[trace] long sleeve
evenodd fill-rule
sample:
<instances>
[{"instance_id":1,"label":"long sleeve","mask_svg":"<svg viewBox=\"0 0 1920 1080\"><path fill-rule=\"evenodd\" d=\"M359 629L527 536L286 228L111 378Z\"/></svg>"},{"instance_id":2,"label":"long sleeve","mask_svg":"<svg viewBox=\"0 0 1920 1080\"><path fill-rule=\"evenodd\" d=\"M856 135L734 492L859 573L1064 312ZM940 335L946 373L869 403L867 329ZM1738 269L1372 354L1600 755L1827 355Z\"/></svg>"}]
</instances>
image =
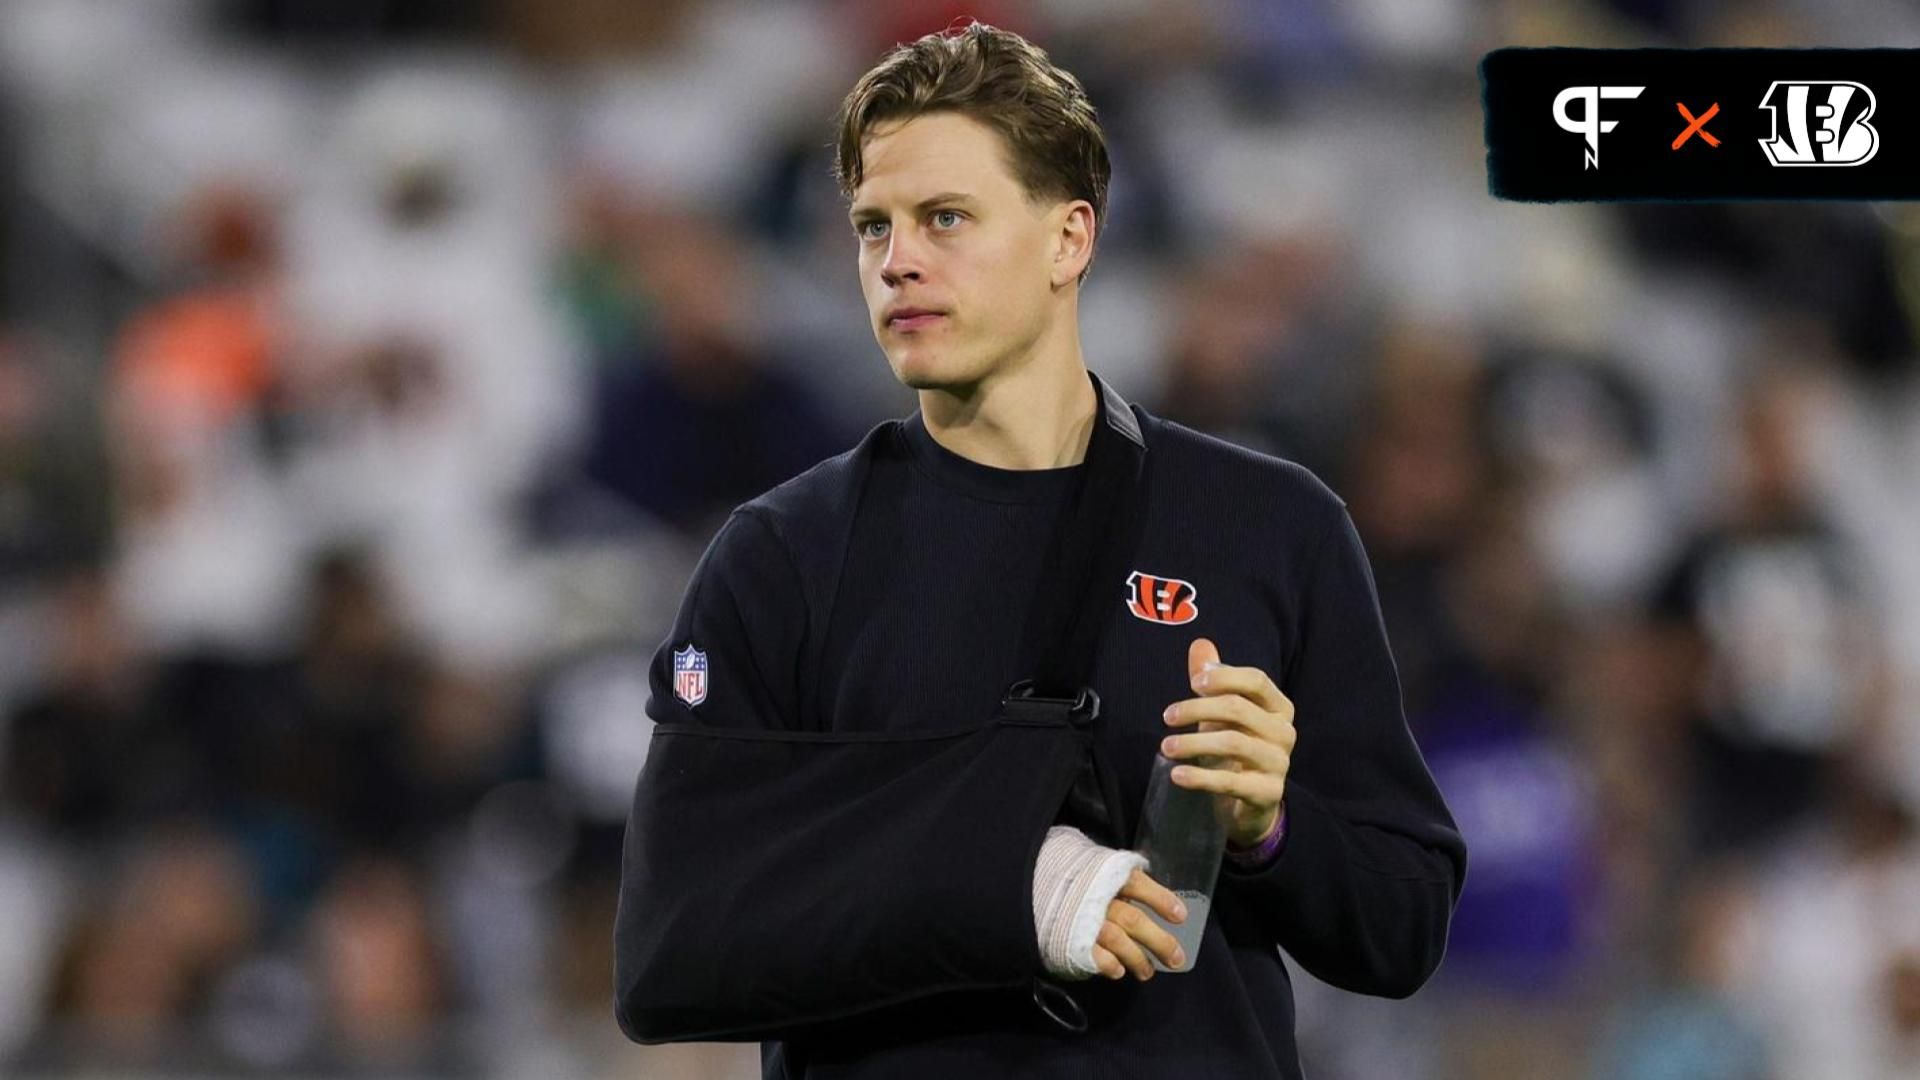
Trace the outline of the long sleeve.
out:
<instances>
[{"instance_id":1,"label":"long sleeve","mask_svg":"<svg viewBox=\"0 0 1920 1080\"><path fill-rule=\"evenodd\" d=\"M650 669L649 716L658 724L746 730L790 730L799 728L799 655L808 627L806 606L797 568L770 524L758 513L744 508L734 512L715 535L689 580L669 638L656 651ZM686 697L677 692L676 653L688 667L698 653L700 677L688 684Z\"/></svg>"},{"instance_id":2,"label":"long sleeve","mask_svg":"<svg viewBox=\"0 0 1920 1080\"><path fill-rule=\"evenodd\" d=\"M649 714L659 721L629 819L616 924L616 1014L624 1031L638 1042L783 1038L812 1023L835 1020L941 991L1023 985L1041 970L1030 888L1037 853L1083 753L1082 736L1062 720L1004 714L934 730L837 733L795 729L796 665L807 624L795 566L765 521L736 512L696 568L671 634L654 660Z\"/></svg>"},{"instance_id":3,"label":"long sleeve","mask_svg":"<svg viewBox=\"0 0 1920 1080\"><path fill-rule=\"evenodd\" d=\"M1392 997L1410 996L1436 971L1444 953L1451 914L1465 880L1465 845L1408 730L1371 571L1350 515L1340 506L1307 561L1292 597L1299 614L1298 642L1280 688L1294 704L1297 741L1287 784L1287 836L1280 856L1264 868L1247 868L1228 859L1222 870L1223 886L1247 895L1280 946L1315 977L1349 991Z\"/></svg>"}]
</instances>

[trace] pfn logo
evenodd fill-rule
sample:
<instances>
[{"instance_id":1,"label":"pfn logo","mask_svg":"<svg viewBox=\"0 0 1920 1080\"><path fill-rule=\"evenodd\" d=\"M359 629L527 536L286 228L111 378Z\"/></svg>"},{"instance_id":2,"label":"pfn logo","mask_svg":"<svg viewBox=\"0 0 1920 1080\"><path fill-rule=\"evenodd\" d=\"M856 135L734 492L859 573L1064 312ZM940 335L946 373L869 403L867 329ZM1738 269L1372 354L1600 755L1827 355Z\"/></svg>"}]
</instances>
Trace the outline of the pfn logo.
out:
<instances>
[{"instance_id":1,"label":"pfn logo","mask_svg":"<svg viewBox=\"0 0 1920 1080\"><path fill-rule=\"evenodd\" d=\"M1878 149L1878 131L1867 122L1876 109L1873 92L1861 83L1845 81L1774 81L1758 106L1769 112L1772 134L1759 144L1773 166L1856 166L1871 160ZM1784 111L1786 124L1783 131L1781 120Z\"/></svg>"},{"instance_id":2,"label":"pfn logo","mask_svg":"<svg viewBox=\"0 0 1920 1080\"><path fill-rule=\"evenodd\" d=\"M1568 132L1584 136L1587 146L1583 169L1597 169L1600 134L1613 132L1619 121L1602 121L1599 116L1601 99L1627 99L1638 98L1645 86L1589 86L1584 87L1570 87L1561 91L1553 102L1553 115L1558 126ZM1568 106L1576 99L1584 102L1583 114L1578 120L1569 115Z\"/></svg>"}]
</instances>

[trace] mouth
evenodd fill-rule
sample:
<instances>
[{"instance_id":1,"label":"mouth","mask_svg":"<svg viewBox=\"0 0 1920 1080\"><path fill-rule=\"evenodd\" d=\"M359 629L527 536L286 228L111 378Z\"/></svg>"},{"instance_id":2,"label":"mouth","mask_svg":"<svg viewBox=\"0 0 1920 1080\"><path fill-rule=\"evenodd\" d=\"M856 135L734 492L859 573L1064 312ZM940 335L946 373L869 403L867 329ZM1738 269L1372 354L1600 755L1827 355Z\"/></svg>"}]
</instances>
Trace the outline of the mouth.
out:
<instances>
[{"instance_id":1,"label":"mouth","mask_svg":"<svg viewBox=\"0 0 1920 1080\"><path fill-rule=\"evenodd\" d=\"M946 317L943 313L926 311L906 310L887 318L886 326L889 330L904 333L917 331L933 325Z\"/></svg>"}]
</instances>

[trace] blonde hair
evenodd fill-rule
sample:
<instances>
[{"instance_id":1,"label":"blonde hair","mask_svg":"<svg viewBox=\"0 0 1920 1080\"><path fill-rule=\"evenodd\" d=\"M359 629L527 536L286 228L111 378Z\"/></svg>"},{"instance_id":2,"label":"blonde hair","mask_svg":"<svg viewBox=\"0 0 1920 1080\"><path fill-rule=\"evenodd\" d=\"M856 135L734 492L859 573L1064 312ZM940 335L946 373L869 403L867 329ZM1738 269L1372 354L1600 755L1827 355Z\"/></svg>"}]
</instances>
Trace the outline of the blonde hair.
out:
<instances>
[{"instance_id":1,"label":"blonde hair","mask_svg":"<svg viewBox=\"0 0 1920 1080\"><path fill-rule=\"evenodd\" d=\"M876 125L938 112L957 112L979 121L999 133L1007 147L1012 170L1030 198L1083 199L1092 205L1096 222L1103 225L1111 169L1105 139L1094 108L1077 78L1052 62L1045 52L1018 34L975 21L962 28L928 35L894 48L857 82L840 107L835 175L843 194L850 198L863 179L863 145Z\"/></svg>"}]
</instances>

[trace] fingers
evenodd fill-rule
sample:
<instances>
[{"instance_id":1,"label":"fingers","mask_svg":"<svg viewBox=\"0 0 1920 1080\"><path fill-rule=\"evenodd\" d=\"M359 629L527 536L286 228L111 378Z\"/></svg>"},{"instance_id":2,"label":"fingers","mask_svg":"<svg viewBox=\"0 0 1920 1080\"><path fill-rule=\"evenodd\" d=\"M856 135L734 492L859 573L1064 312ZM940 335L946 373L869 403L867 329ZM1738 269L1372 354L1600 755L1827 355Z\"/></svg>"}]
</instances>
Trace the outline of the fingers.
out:
<instances>
[{"instance_id":1,"label":"fingers","mask_svg":"<svg viewBox=\"0 0 1920 1080\"><path fill-rule=\"evenodd\" d=\"M1209 638L1199 637L1190 642L1188 657L1188 668L1190 680L1198 677L1201 672L1211 667L1220 666L1220 656L1216 645Z\"/></svg>"},{"instance_id":2,"label":"fingers","mask_svg":"<svg viewBox=\"0 0 1920 1080\"><path fill-rule=\"evenodd\" d=\"M1291 750L1296 737L1291 703L1281 712L1269 711L1250 699L1237 694L1183 699L1170 705L1163 711L1163 719L1168 728L1182 728L1196 725L1200 731L1224 728L1237 730Z\"/></svg>"},{"instance_id":3,"label":"fingers","mask_svg":"<svg viewBox=\"0 0 1920 1080\"><path fill-rule=\"evenodd\" d=\"M1190 682L1196 694L1208 697L1227 695L1243 696L1264 711L1284 715L1290 719L1293 714L1293 704L1278 688L1264 670L1249 666L1216 665L1191 674Z\"/></svg>"},{"instance_id":4,"label":"fingers","mask_svg":"<svg viewBox=\"0 0 1920 1080\"><path fill-rule=\"evenodd\" d=\"M1170 727L1183 727L1206 721L1221 725L1242 728L1258 725L1270 715L1249 699L1238 695L1228 695L1217 697L1197 697L1180 700L1167 707L1162 717Z\"/></svg>"},{"instance_id":5,"label":"fingers","mask_svg":"<svg viewBox=\"0 0 1920 1080\"><path fill-rule=\"evenodd\" d=\"M1192 763L1203 768L1222 768L1232 760L1257 770L1284 775L1291 764L1289 751L1273 743L1236 730L1221 729L1164 738L1160 749L1168 757L1178 759L1196 759Z\"/></svg>"},{"instance_id":6,"label":"fingers","mask_svg":"<svg viewBox=\"0 0 1920 1080\"><path fill-rule=\"evenodd\" d=\"M1153 968L1141 946L1114 922L1108 921L1102 926L1096 939L1096 955L1103 951L1115 961L1111 968L1102 962L1102 973L1109 978L1118 979L1130 974L1140 981L1145 981L1153 976Z\"/></svg>"},{"instance_id":7,"label":"fingers","mask_svg":"<svg viewBox=\"0 0 1920 1080\"><path fill-rule=\"evenodd\" d=\"M1204 696L1231 695L1244 696L1265 710L1272 712L1291 712L1291 701L1281 692L1264 670L1249 666L1217 665L1201 671L1189 680L1195 692Z\"/></svg>"},{"instance_id":8,"label":"fingers","mask_svg":"<svg viewBox=\"0 0 1920 1080\"><path fill-rule=\"evenodd\" d=\"M1263 807L1276 806L1284 796L1286 783L1284 772L1278 775L1262 770L1233 771L1198 767L1191 765L1181 765L1173 768L1170 779L1177 785L1187 789L1234 796L1244 802Z\"/></svg>"},{"instance_id":9,"label":"fingers","mask_svg":"<svg viewBox=\"0 0 1920 1080\"><path fill-rule=\"evenodd\" d=\"M1147 874L1146 870L1136 868L1119 891L1116 898L1137 900L1146 904L1168 921L1176 924L1184 922L1186 913L1184 905L1173 892Z\"/></svg>"},{"instance_id":10,"label":"fingers","mask_svg":"<svg viewBox=\"0 0 1920 1080\"><path fill-rule=\"evenodd\" d=\"M1107 918L1096 939L1096 943L1118 959L1125 969L1141 981L1149 980L1155 972L1150 953L1164 966L1171 968L1184 967L1184 953L1170 933L1158 925L1143 911L1128 901L1117 898L1109 904Z\"/></svg>"},{"instance_id":11,"label":"fingers","mask_svg":"<svg viewBox=\"0 0 1920 1080\"><path fill-rule=\"evenodd\" d=\"M1145 904L1171 923L1184 923L1188 913L1178 896L1137 867L1109 906L1106 920L1096 938L1093 957L1102 974L1113 979L1123 978L1130 973L1143 982L1156 973L1151 957L1158 957L1162 965L1172 969L1185 966L1185 954L1174 938L1131 901Z\"/></svg>"}]
</instances>

